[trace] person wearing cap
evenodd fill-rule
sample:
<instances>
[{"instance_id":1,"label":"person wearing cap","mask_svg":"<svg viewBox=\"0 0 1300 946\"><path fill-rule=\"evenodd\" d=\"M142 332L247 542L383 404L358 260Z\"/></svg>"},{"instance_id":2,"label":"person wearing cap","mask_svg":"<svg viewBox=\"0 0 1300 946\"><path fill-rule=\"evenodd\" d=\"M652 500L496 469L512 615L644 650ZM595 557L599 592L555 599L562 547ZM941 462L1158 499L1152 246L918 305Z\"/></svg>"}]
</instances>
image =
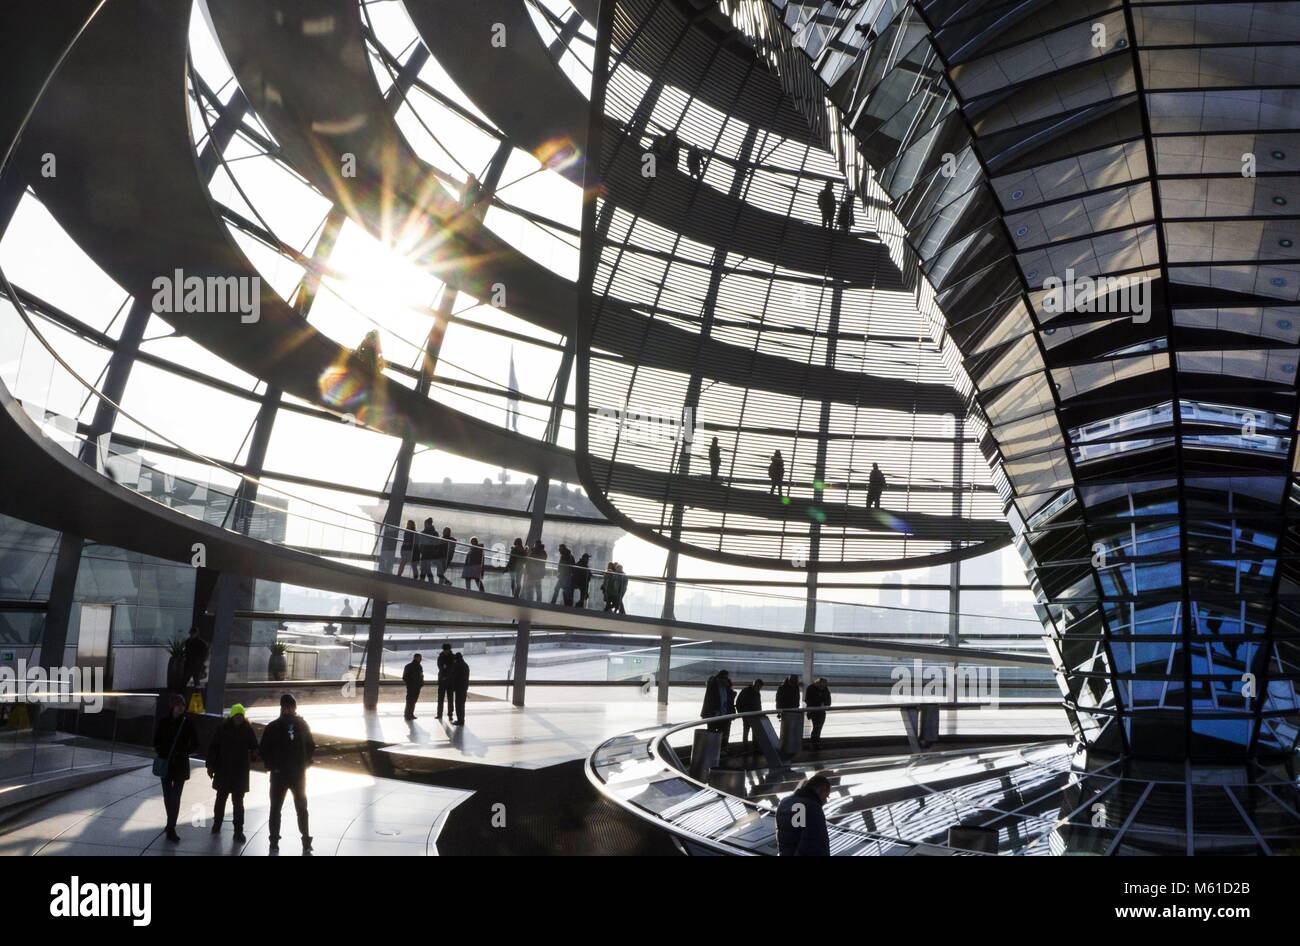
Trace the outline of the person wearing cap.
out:
<instances>
[{"instance_id":1,"label":"person wearing cap","mask_svg":"<svg viewBox=\"0 0 1300 946\"><path fill-rule=\"evenodd\" d=\"M180 694L172 694L169 701L168 714L158 722L153 743L158 756L153 769L161 782L167 821L164 836L173 843L181 841L176 829L183 787L190 775L190 754L198 749L194 726L186 714L186 702Z\"/></svg>"},{"instance_id":2,"label":"person wearing cap","mask_svg":"<svg viewBox=\"0 0 1300 946\"><path fill-rule=\"evenodd\" d=\"M311 763L315 748L310 729L306 721L296 714L296 701L292 695L286 693L280 699L281 711L280 716L267 725L262 735L260 752L270 777L270 808L269 825L270 851L278 851L282 808L286 793L292 792L304 853L311 852L305 775Z\"/></svg>"},{"instance_id":3,"label":"person wearing cap","mask_svg":"<svg viewBox=\"0 0 1300 946\"><path fill-rule=\"evenodd\" d=\"M249 788L251 763L258 753L258 741L252 726L247 721L244 708L240 703L231 707L229 717L218 726L208 747L206 769L216 793L211 834L219 834L223 822L227 798L232 804L234 840L241 843L246 840L243 833L244 815L244 796Z\"/></svg>"}]
</instances>

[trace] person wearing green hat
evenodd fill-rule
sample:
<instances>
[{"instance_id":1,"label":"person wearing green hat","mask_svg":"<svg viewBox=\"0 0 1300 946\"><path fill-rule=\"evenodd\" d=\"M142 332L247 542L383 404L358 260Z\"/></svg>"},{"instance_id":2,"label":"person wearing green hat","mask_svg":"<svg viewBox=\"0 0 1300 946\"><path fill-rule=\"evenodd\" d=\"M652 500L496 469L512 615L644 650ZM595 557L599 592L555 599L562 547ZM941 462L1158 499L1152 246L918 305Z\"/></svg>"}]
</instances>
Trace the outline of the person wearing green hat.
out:
<instances>
[{"instance_id":1,"label":"person wearing green hat","mask_svg":"<svg viewBox=\"0 0 1300 946\"><path fill-rule=\"evenodd\" d=\"M244 796L249 788L250 766L258 751L258 741L252 726L247 722L244 705L234 703L228 717L218 727L209 745L206 762L206 769L216 791L213 819L212 834L220 834L228 797L232 803L234 840L243 844Z\"/></svg>"}]
</instances>

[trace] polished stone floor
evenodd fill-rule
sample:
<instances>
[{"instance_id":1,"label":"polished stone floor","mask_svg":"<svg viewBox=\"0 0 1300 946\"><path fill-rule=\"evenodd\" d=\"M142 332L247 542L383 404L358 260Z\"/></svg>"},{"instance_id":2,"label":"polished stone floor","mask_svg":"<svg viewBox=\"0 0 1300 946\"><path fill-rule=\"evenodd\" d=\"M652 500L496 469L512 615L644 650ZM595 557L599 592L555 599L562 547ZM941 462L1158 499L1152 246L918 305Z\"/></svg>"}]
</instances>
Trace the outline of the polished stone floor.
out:
<instances>
[{"instance_id":1,"label":"polished stone floor","mask_svg":"<svg viewBox=\"0 0 1300 946\"><path fill-rule=\"evenodd\" d=\"M500 700L472 699L467 704L465 726L452 726L436 719L436 690L425 689L434 698L418 703L416 721L404 721L402 702L381 703L376 713L366 713L359 704L331 704L299 705L299 710L317 734L343 740L369 740L383 744L398 766L419 768L419 759L431 760L444 765L458 763L536 769L587 757L597 745L618 733L698 717L698 697L661 707L651 694L643 699L614 699L600 702L582 701L540 700L521 709ZM250 721L267 722L279 711L270 706L248 710Z\"/></svg>"},{"instance_id":2,"label":"polished stone floor","mask_svg":"<svg viewBox=\"0 0 1300 946\"><path fill-rule=\"evenodd\" d=\"M268 776L255 770L246 800L245 844L234 841L229 808L220 835L211 834L213 793L201 761L194 761L182 798L179 845L164 839L165 814L159 783L149 772L149 759L142 759L140 769L56 796L0 827L0 855L79 855L86 856L269 855L268 816ZM316 766L307 774L313 856L337 855L418 856L438 855L437 836L448 813L471 793L386 779ZM286 800L279 856L299 856L302 851L291 798Z\"/></svg>"},{"instance_id":3,"label":"polished stone floor","mask_svg":"<svg viewBox=\"0 0 1300 946\"><path fill-rule=\"evenodd\" d=\"M425 759L444 764L474 764L536 769L588 757L597 746L618 734L699 718L701 690L684 688L666 707L657 703L653 693L611 689L593 702L591 688L549 688L530 691L528 705L519 709L505 700L480 697L467 702L465 727L455 727L436 719L436 688L426 687L414 722L404 721L402 702L381 703L376 713L367 713L357 703L300 705L299 710L317 733L343 740L369 740L384 745L396 763L417 767L416 760ZM960 729L963 735L1005 736L1010 725L1020 735L1058 736L1068 734L1067 720L1058 705L1047 704L1039 710L962 711ZM830 716L825 735L893 735L899 731L898 714L884 713L877 718ZM269 707L249 709L249 718L257 723L271 720L279 710ZM957 721L941 713L943 732L956 731Z\"/></svg>"}]
</instances>

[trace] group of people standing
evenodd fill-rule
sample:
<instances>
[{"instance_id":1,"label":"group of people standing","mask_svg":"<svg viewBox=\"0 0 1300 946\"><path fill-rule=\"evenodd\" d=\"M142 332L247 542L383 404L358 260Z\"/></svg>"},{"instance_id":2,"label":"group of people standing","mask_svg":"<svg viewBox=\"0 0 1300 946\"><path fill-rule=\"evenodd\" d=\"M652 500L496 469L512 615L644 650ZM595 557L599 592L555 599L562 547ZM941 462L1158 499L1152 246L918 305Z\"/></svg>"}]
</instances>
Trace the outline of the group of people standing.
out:
<instances>
[{"instance_id":1,"label":"group of people standing","mask_svg":"<svg viewBox=\"0 0 1300 946\"><path fill-rule=\"evenodd\" d=\"M678 170L682 145L675 129L670 129L653 139L648 153L655 156L656 160L664 162L669 169ZM692 178L701 179L704 172L704 156L702 151L693 144L687 144L687 170Z\"/></svg>"},{"instance_id":2,"label":"group of people standing","mask_svg":"<svg viewBox=\"0 0 1300 946\"><path fill-rule=\"evenodd\" d=\"M629 579L620 564L612 561L603 572L592 566L590 552L576 556L563 542L559 547L549 604L563 603L567 607L589 608L593 575L601 575L600 590L604 601L603 610L626 614L623 601ZM412 579L454 585L447 573L453 566L459 542L447 526L440 534L430 518L425 518L423 530L416 531L415 520L408 520L400 544L400 559L397 574L401 578L409 568ZM543 586L547 574L549 558L545 544L539 539L530 545L518 536L509 551L505 565L494 568L509 573L512 596L532 601L544 601ZM470 539L460 571L465 588L486 591L482 578L489 567L485 547L475 535Z\"/></svg>"},{"instance_id":3,"label":"group of people standing","mask_svg":"<svg viewBox=\"0 0 1300 946\"><path fill-rule=\"evenodd\" d=\"M828 180L818 195L817 199L823 227L830 229L838 223L839 230L847 234L855 224L854 193L846 187L842 200L837 200L832 183Z\"/></svg>"},{"instance_id":4,"label":"group of people standing","mask_svg":"<svg viewBox=\"0 0 1300 946\"><path fill-rule=\"evenodd\" d=\"M269 850L278 851L283 803L287 794L292 794L304 853L312 851L305 775L314 758L315 746L308 722L296 714L296 699L285 693L280 700L280 716L265 727L260 740L247 720L244 706L235 704L209 741L204 766L216 792L211 833L220 834L228 801L231 805L235 842L244 842L244 796L249 792L251 765L260 759L270 777ZM156 758L153 771L161 780L166 818L165 838L174 843L181 841L176 829L184 786L190 777L190 755L200 748L195 721L187 714L185 699L176 693L169 699L168 712L156 725L154 740Z\"/></svg>"},{"instance_id":5,"label":"group of people standing","mask_svg":"<svg viewBox=\"0 0 1300 946\"><path fill-rule=\"evenodd\" d=\"M465 718L465 706L470 680L469 666L460 652L453 653L449 643L444 643L437 659L437 719L442 720L445 700L447 712L452 725L463 726ZM415 653L409 663L404 667L402 678L406 689L405 720L412 721L416 719L415 707L424 684L424 673L421 653Z\"/></svg>"},{"instance_id":6,"label":"group of people standing","mask_svg":"<svg viewBox=\"0 0 1300 946\"><path fill-rule=\"evenodd\" d=\"M549 600L551 604L563 603L566 607L588 608L591 596L591 580L597 570L592 568L590 554L585 552L577 558L565 543L558 545L554 583ZM512 596L539 602L544 600L542 588L547 571L548 551L540 539L528 547L522 538L516 538L509 552L506 568L510 575ZM604 571L600 588L604 602L603 610L624 613L623 596L627 587L627 578L620 564L612 561Z\"/></svg>"},{"instance_id":7,"label":"group of people standing","mask_svg":"<svg viewBox=\"0 0 1300 946\"><path fill-rule=\"evenodd\" d=\"M701 713L702 718L711 719L742 713L761 712L764 680L756 679L737 693L734 688L728 670L722 669L707 679ZM825 708L832 705L831 693L825 677L819 677L803 691L803 705L810 711L806 714L811 724L810 747L814 750L820 749L821 732L826 718ZM801 681L795 674L785 678L776 690L775 705L777 710L796 710L800 708ZM721 734L723 748L728 746L732 720L721 719L708 725L710 730ZM750 735L756 725L756 719L742 719L742 751L748 751Z\"/></svg>"},{"instance_id":8,"label":"group of people standing","mask_svg":"<svg viewBox=\"0 0 1300 946\"><path fill-rule=\"evenodd\" d=\"M397 574L400 578L409 566L412 578L423 581L435 581L442 585L454 584L446 575L455 557L458 541L449 527L445 527L440 535L430 518L425 518L423 529L417 532L414 520L407 520L400 547L401 558ZM465 588L470 590L472 583L476 583L479 591L483 591L484 557L485 548L475 535L470 541L461 573Z\"/></svg>"}]
</instances>

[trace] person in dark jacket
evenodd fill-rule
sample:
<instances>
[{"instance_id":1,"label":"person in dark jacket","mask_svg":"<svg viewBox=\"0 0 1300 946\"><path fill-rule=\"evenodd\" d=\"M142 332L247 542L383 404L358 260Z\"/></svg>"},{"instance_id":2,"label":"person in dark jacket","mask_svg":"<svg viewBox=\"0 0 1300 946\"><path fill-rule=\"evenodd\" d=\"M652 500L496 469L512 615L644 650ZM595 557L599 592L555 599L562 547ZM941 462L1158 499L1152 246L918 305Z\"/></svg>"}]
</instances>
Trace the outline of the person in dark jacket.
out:
<instances>
[{"instance_id":1,"label":"person in dark jacket","mask_svg":"<svg viewBox=\"0 0 1300 946\"><path fill-rule=\"evenodd\" d=\"M629 580L621 563L614 563L613 568L615 573L614 580L614 593L613 612L620 614L626 614L624 602Z\"/></svg>"},{"instance_id":2,"label":"person in dark jacket","mask_svg":"<svg viewBox=\"0 0 1300 946\"><path fill-rule=\"evenodd\" d=\"M446 575L446 571L450 567L454 560L457 548L457 539L452 535L450 527L444 527L442 534L441 557L436 561L439 584L446 585L453 584Z\"/></svg>"},{"instance_id":3,"label":"person in dark jacket","mask_svg":"<svg viewBox=\"0 0 1300 946\"><path fill-rule=\"evenodd\" d=\"M781 801L777 807L776 822L777 843L779 856L830 856L829 841L824 811L824 806L830 795L830 781L823 773L816 773L802 782L795 792Z\"/></svg>"},{"instance_id":4,"label":"person in dark jacket","mask_svg":"<svg viewBox=\"0 0 1300 946\"><path fill-rule=\"evenodd\" d=\"M762 700L761 693L764 682L760 679L755 679L752 684L741 689L735 698L736 713L758 712L762 711ZM749 743L751 731L756 731L758 726L758 717L751 719L742 719L742 751L749 752Z\"/></svg>"},{"instance_id":5,"label":"person in dark jacket","mask_svg":"<svg viewBox=\"0 0 1300 946\"><path fill-rule=\"evenodd\" d=\"M810 708L817 707L828 707L832 705L831 695L825 677L820 677L808 687L805 696L805 705ZM808 717L812 724L812 729L810 740L812 749L816 750L820 748L820 736L826 717L826 711L809 711Z\"/></svg>"},{"instance_id":6,"label":"person in dark jacket","mask_svg":"<svg viewBox=\"0 0 1300 946\"><path fill-rule=\"evenodd\" d=\"M450 643L443 643L442 647L437 659L437 719L441 721L443 714L444 698L445 698L449 717L454 718L454 687L452 681L452 670L454 659Z\"/></svg>"},{"instance_id":7,"label":"person in dark jacket","mask_svg":"<svg viewBox=\"0 0 1300 946\"><path fill-rule=\"evenodd\" d=\"M775 699L776 709L781 710L798 709L800 704L800 683L797 677L792 675L787 677L777 689Z\"/></svg>"},{"instance_id":8,"label":"person in dark jacket","mask_svg":"<svg viewBox=\"0 0 1300 946\"><path fill-rule=\"evenodd\" d=\"M292 792L304 854L311 851L306 783L306 772L312 762L315 746L309 726L296 712L296 701L292 695L284 694L280 699L281 711L280 716L267 725L262 735L260 751L270 777L270 808L269 827L270 849L277 852L279 846L281 813L286 793Z\"/></svg>"},{"instance_id":9,"label":"person in dark jacket","mask_svg":"<svg viewBox=\"0 0 1300 946\"><path fill-rule=\"evenodd\" d=\"M402 534L400 548L401 556L397 576L402 577L407 567L411 568L411 575L414 580L419 578L418 565L419 567L418 539L414 520L408 520Z\"/></svg>"},{"instance_id":10,"label":"person in dark jacket","mask_svg":"<svg viewBox=\"0 0 1300 946\"><path fill-rule=\"evenodd\" d=\"M822 218L822 226L828 229L832 228L835 216L836 206L836 200L833 187L830 181L826 181L825 185L818 195L817 199Z\"/></svg>"},{"instance_id":11,"label":"person in dark jacket","mask_svg":"<svg viewBox=\"0 0 1300 946\"><path fill-rule=\"evenodd\" d=\"M404 667L402 677L406 690L406 700L404 718L409 721L417 718L415 714L415 707L424 682L424 674L422 666L422 657L421 653L415 653L409 663Z\"/></svg>"},{"instance_id":12,"label":"person in dark jacket","mask_svg":"<svg viewBox=\"0 0 1300 946\"><path fill-rule=\"evenodd\" d=\"M533 544L526 563L522 597L526 600L542 601L541 583L546 571L547 552L543 543L540 539Z\"/></svg>"},{"instance_id":13,"label":"person in dark jacket","mask_svg":"<svg viewBox=\"0 0 1300 946\"><path fill-rule=\"evenodd\" d=\"M227 798L232 802L234 841L244 843L244 797L250 786L250 764L258 752L258 741L252 726L247 721L243 705L236 704L231 708L230 715L218 727L211 740L206 757L206 770L216 792L213 817L212 834L219 834L223 822Z\"/></svg>"},{"instance_id":14,"label":"person in dark jacket","mask_svg":"<svg viewBox=\"0 0 1300 946\"><path fill-rule=\"evenodd\" d=\"M715 483L718 482L720 470L721 458L721 451L718 438L714 436L709 447L708 456L710 468L710 480Z\"/></svg>"},{"instance_id":15,"label":"person in dark jacket","mask_svg":"<svg viewBox=\"0 0 1300 946\"><path fill-rule=\"evenodd\" d=\"M603 573L600 589L603 599L603 611L610 612L615 609L616 601L617 575L617 563L610 562Z\"/></svg>"},{"instance_id":16,"label":"person in dark jacket","mask_svg":"<svg viewBox=\"0 0 1300 946\"><path fill-rule=\"evenodd\" d=\"M722 669L707 680L701 714L703 718L710 718L730 715L736 712L735 696L728 670ZM723 748L728 744L731 725L729 720L709 723L708 728L721 734Z\"/></svg>"},{"instance_id":17,"label":"person in dark jacket","mask_svg":"<svg viewBox=\"0 0 1300 946\"><path fill-rule=\"evenodd\" d=\"M160 777L167 821L165 835L169 841L179 842L180 838L176 830L183 788L190 775L189 755L199 748L194 725L186 713L186 702L180 694L171 694L168 705L168 714L157 723L154 738L154 746L158 759L165 760L165 771Z\"/></svg>"},{"instance_id":18,"label":"person in dark jacket","mask_svg":"<svg viewBox=\"0 0 1300 946\"><path fill-rule=\"evenodd\" d=\"M521 538L516 537L509 553L508 568L511 584L512 596L520 597L524 580L524 572L528 557L528 551Z\"/></svg>"},{"instance_id":19,"label":"person in dark jacket","mask_svg":"<svg viewBox=\"0 0 1300 946\"><path fill-rule=\"evenodd\" d=\"M442 557L442 544L431 518L426 518L424 524L418 546L420 563L420 581L433 581L433 564Z\"/></svg>"},{"instance_id":20,"label":"person in dark jacket","mask_svg":"<svg viewBox=\"0 0 1300 946\"><path fill-rule=\"evenodd\" d=\"M550 601L554 605L562 594L565 606L573 606L572 568L574 560L571 552L567 546L563 543L558 546L557 567L557 575Z\"/></svg>"},{"instance_id":21,"label":"person in dark jacket","mask_svg":"<svg viewBox=\"0 0 1300 946\"><path fill-rule=\"evenodd\" d=\"M183 685L188 685L196 688L200 686L200 681L205 672L209 649L207 644L200 635L197 627L192 626L189 631L189 635L183 645L183 670L184 674Z\"/></svg>"},{"instance_id":22,"label":"person in dark jacket","mask_svg":"<svg viewBox=\"0 0 1300 946\"><path fill-rule=\"evenodd\" d=\"M590 594L589 586L591 577L590 558L590 553L585 553L572 565L572 572L571 585L577 596L574 606L578 608L587 608Z\"/></svg>"},{"instance_id":23,"label":"person in dark jacket","mask_svg":"<svg viewBox=\"0 0 1300 946\"><path fill-rule=\"evenodd\" d=\"M456 717L454 725L463 726L465 718L465 706L470 680L470 669L460 652L454 654L452 669L452 681L455 697L455 713Z\"/></svg>"},{"instance_id":24,"label":"person in dark jacket","mask_svg":"<svg viewBox=\"0 0 1300 946\"><path fill-rule=\"evenodd\" d=\"M785 461L780 450L776 450L770 460L768 471L770 483L769 495L774 493L781 498L784 494Z\"/></svg>"},{"instance_id":25,"label":"person in dark jacket","mask_svg":"<svg viewBox=\"0 0 1300 946\"><path fill-rule=\"evenodd\" d=\"M868 481L867 508L880 508L883 491L886 485L886 479L877 464L873 462Z\"/></svg>"},{"instance_id":26,"label":"person in dark jacket","mask_svg":"<svg viewBox=\"0 0 1300 946\"><path fill-rule=\"evenodd\" d=\"M854 196L852 192L846 189L844 197L839 207L838 222L839 227L842 232L847 234L851 229L855 223L855 219Z\"/></svg>"},{"instance_id":27,"label":"person in dark jacket","mask_svg":"<svg viewBox=\"0 0 1300 946\"><path fill-rule=\"evenodd\" d=\"M471 582L476 582L480 592L484 592L485 588L482 579L484 568L484 548L476 535L470 539L470 545L466 553L466 558L461 572L466 590L471 590Z\"/></svg>"}]
</instances>

